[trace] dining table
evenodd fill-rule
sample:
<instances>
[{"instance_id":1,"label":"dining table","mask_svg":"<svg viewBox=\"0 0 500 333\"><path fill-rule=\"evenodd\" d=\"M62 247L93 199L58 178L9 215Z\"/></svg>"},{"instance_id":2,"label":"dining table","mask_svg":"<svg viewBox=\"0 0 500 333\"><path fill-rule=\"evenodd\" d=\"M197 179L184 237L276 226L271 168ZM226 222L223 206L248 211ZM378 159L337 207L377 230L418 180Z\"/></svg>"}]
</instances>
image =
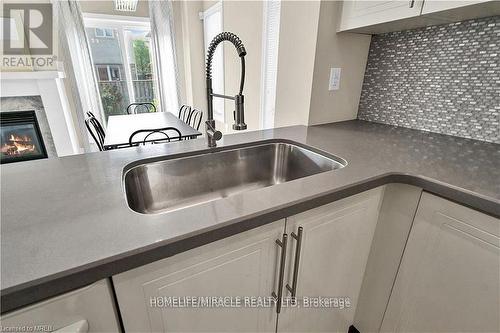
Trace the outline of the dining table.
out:
<instances>
[{"instance_id":1,"label":"dining table","mask_svg":"<svg viewBox=\"0 0 500 333\"><path fill-rule=\"evenodd\" d=\"M202 133L190 126L173 114L169 112L151 112L147 113L131 114L109 116L107 123L105 139L103 145L105 150L127 147L130 147L129 140L131 135L138 130L152 130L160 128L171 127L178 129L181 134L181 139L194 138L201 135ZM143 141L139 136L137 139L132 141L133 144L142 143Z\"/></svg>"}]
</instances>

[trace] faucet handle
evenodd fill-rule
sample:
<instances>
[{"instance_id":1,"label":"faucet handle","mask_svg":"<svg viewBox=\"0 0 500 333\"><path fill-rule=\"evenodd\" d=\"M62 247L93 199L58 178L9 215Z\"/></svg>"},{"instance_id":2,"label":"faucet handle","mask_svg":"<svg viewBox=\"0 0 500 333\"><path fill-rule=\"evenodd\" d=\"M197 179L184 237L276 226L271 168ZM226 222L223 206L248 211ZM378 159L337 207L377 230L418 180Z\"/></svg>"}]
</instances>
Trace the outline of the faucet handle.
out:
<instances>
[{"instance_id":1,"label":"faucet handle","mask_svg":"<svg viewBox=\"0 0 500 333\"><path fill-rule=\"evenodd\" d=\"M215 121L213 120L208 120L205 122L206 126L206 133L210 140L217 141L221 139L222 137L222 133L219 131L215 129Z\"/></svg>"},{"instance_id":2,"label":"faucet handle","mask_svg":"<svg viewBox=\"0 0 500 333\"><path fill-rule=\"evenodd\" d=\"M213 139L217 141L221 139L222 137L222 132L221 132L217 130L216 130L212 132L212 135Z\"/></svg>"}]
</instances>

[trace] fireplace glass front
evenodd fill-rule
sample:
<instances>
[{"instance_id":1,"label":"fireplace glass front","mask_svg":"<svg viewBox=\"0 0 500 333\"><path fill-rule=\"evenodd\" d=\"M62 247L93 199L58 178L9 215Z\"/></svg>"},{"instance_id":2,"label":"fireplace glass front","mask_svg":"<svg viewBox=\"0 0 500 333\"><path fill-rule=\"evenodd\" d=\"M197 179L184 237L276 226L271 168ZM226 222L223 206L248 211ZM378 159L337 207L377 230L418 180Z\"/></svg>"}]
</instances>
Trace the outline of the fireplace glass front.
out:
<instances>
[{"instance_id":1,"label":"fireplace glass front","mask_svg":"<svg viewBox=\"0 0 500 333\"><path fill-rule=\"evenodd\" d=\"M24 111L20 112L0 112L0 148L1 153L0 164L37 159L47 158L47 154L36 117L35 111Z\"/></svg>"}]
</instances>

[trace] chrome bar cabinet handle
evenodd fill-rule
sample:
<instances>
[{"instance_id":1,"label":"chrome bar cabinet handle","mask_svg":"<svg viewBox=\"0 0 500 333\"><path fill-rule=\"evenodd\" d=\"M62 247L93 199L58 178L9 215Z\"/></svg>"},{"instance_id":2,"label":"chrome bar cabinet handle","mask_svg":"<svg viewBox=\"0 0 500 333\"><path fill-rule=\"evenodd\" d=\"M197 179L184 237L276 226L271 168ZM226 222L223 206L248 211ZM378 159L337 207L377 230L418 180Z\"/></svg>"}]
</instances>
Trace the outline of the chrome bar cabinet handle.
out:
<instances>
[{"instance_id":1,"label":"chrome bar cabinet handle","mask_svg":"<svg viewBox=\"0 0 500 333\"><path fill-rule=\"evenodd\" d=\"M288 283L286 286L287 290L291 293L292 298L296 297L297 290L298 274L299 270L300 256L302 240L303 231L303 227L299 227L296 235L293 231L290 236L297 241L295 255L294 263L293 276L292 285L291 287Z\"/></svg>"},{"instance_id":2,"label":"chrome bar cabinet handle","mask_svg":"<svg viewBox=\"0 0 500 333\"><path fill-rule=\"evenodd\" d=\"M279 273L278 288L278 292L272 292L272 296L276 301L276 313L280 314L282 303L282 299L283 279L284 275L286 258L287 246L287 240L288 234L284 233L281 240L277 239L276 243L281 249L281 253Z\"/></svg>"}]
</instances>

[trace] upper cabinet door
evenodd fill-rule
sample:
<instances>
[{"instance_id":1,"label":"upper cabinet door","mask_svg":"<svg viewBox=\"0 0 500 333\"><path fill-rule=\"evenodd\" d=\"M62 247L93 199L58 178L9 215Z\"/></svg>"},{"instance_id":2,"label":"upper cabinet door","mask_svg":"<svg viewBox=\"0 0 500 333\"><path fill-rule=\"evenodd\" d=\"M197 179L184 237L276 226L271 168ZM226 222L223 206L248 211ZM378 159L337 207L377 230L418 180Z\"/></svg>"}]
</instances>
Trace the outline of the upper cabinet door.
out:
<instances>
[{"instance_id":1,"label":"upper cabinet door","mask_svg":"<svg viewBox=\"0 0 500 333\"><path fill-rule=\"evenodd\" d=\"M173 256L118 275L113 277L114 284L125 331L130 332L274 332L276 323L276 307L244 307L243 297L256 297L269 298L276 287L278 259L281 253L275 239L281 239L285 224L282 220ZM219 306L215 303L202 305L205 297L231 297L234 305L226 303ZM180 306L186 297L201 297L198 306ZM237 296L241 298L241 304L236 303Z\"/></svg>"},{"instance_id":2,"label":"upper cabinet door","mask_svg":"<svg viewBox=\"0 0 500 333\"><path fill-rule=\"evenodd\" d=\"M375 228L376 227L383 188L378 188L287 218L287 233L299 234L299 228L302 228L302 234L300 258L296 261L297 241L293 236L289 236L289 258L284 282L293 287L294 271L297 266L298 268L296 296L301 307L284 306L279 316L278 325L278 332L346 332L352 323ZM331 298L328 304L314 303L321 298ZM290 292L285 291L284 296L290 296Z\"/></svg>"},{"instance_id":3,"label":"upper cabinet door","mask_svg":"<svg viewBox=\"0 0 500 333\"><path fill-rule=\"evenodd\" d=\"M412 17L415 17L420 15L423 3L423 0L416 0L400 1L396 0L388 1L365 1L354 0L350 1L343 1L341 21L339 30L342 31L384 23Z\"/></svg>"},{"instance_id":4,"label":"upper cabinet door","mask_svg":"<svg viewBox=\"0 0 500 333\"><path fill-rule=\"evenodd\" d=\"M479 4L492 1L490 0L469 0L453 1L431 0L425 0L422 11L422 14L428 14L442 11L447 10L459 8L467 6Z\"/></svg>"},{"instance_id":5,"label":"upper cabinet door","mask_svg":"<svg viewBox=\"0 0 500 333\"><path fill-rule=\"evenodd\" d=\"M382 325L381 331L386 332L500 332L500 313L499 299L500 291L500 220L424 192L421 199L410 235Z\"/></svg>"}]
</instances>

